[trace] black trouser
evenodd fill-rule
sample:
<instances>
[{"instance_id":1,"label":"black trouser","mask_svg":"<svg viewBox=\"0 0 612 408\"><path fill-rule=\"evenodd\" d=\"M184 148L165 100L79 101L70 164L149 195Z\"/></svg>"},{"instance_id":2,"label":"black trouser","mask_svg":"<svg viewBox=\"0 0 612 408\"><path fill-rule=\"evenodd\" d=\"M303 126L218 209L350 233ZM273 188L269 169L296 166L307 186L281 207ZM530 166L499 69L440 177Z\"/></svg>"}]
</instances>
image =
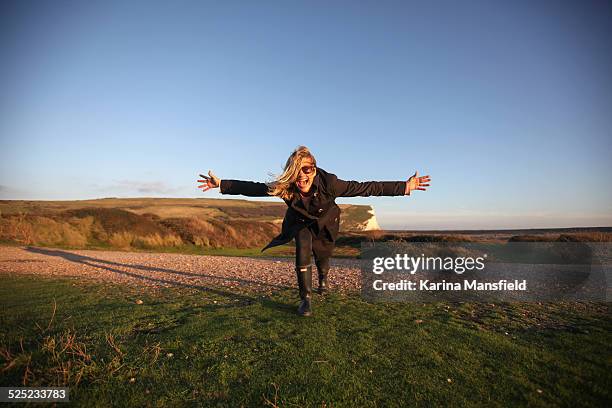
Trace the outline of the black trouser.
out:
<instances>
[{"instance_id":1,"label":"black trouser","mask_svg":"<svg viewBox=\"0 0 612 408\"><path fill-rule=\"evenodd\" d=\"M307 227L302 229L295 237L296 247L296 267L303 267L312 265L311 254L314 254L315 262L319 272L326 271L329 269L329 261L334 249L335 244L329 238L325 230L318 231L316 224L312 227Z\"/></svg>"}]
</instances>

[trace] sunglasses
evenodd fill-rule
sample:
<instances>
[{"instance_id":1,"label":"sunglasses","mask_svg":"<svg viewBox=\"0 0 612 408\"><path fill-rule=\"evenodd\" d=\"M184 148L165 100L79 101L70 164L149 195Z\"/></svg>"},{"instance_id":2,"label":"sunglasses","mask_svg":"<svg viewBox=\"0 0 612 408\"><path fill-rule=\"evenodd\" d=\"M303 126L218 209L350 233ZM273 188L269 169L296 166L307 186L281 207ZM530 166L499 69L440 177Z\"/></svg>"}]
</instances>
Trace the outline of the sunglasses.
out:
<instances>
[{"instance_id":1,"label":"sunglasses","mask_svg":"<svg viewBox=\"0 0 612 408\"><path fill-rule=\"evenodd\" d=\"M313 173L316 169L316 167L314 166L304 166L299 170L305 174L309 174Z\"/></svg>"}]
</instances>

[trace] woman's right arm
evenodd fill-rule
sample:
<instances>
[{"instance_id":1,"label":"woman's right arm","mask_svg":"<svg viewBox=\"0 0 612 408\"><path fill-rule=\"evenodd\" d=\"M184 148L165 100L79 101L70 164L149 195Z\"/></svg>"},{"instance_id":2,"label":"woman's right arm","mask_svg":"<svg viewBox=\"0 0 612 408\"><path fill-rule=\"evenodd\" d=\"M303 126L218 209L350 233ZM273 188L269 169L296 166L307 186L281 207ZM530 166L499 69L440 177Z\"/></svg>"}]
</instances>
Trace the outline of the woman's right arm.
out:
<instances>
[{"instance_id":1,"label":"woman's right arm","mask_svg":"<svg viewBox=\"0 0 612 408\"><path fill-rule=\"evenodd\" d=\"M268 196L269 189L267 184L258 182L224 179L220 184L220 190L221 194L241 195L255 197L261 197Z\"/></svg>"},{"instance_id":2,"label":"woman's right arm","mask_svg":"<svg viewBox=\"0 0 612 408\"><path fill-rule=\"evenodd\" d=\"M217 177L209 170L208 176L200 175L203 179L197 181L205 184L198 186L204 192L212 188L216 188L220 187L221 194L240 195L255 197L264 197L269 195L268 193L269 189L267 184L259 182L225 179L222 180Z\"/></svg>"}]
</instances>

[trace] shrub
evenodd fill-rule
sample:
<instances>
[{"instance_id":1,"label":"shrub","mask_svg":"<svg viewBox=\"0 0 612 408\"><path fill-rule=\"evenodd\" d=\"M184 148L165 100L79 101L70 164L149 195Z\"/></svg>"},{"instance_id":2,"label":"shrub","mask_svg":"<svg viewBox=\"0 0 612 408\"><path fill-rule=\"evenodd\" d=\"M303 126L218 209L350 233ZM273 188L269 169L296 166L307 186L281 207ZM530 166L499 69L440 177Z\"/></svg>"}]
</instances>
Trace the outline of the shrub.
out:
<instances>
[{"instance_id":1,"label":"shrub","mask_svg":"<svg viewBox=\"0 0 612 408\"><path fill-rule=\"evenodd\" d=\"M85 236L79 231L70 225L68 224L61 224L62 232L62 244L73 247L85 247L88 241L86 236Z\"/></svg>"},{"instance_id":2,"label":"shrub","mask_svg":"<svg viewBox=\"0 0 612 408\"><path fill-rule=\"evenodd\" d=\"M184 245L184 243L181 238L177 235L173 233L172 233L165 235L163 238L163 245L167 247L176 247Z\"/></svg>"},{"instance_id":3,"label":"shrub","mask_svg":"<svg viewBox=\"0 0 612 408\"><path fill-rule=\"evenodd\" d=\"M61 214L63 217L70 218L74 217L79 218L85 218L89 216L94 218L108 234L124 232L130 232L134 234L144 236L157 233L162 234L167 231L150 217L115 208L82 208L84 209L68 210Z\"/></svg>"},{"instance_id":4,"label":"shrub","mask_svg":"<svg viewBox=\"0 0 612 408\"><path fill-rule=\"evenodd\" d=\"M19 216L14 216L12 217L0 219L0 239L28 245L33 242L33 233L31 224L24 219L26 218Z\"/></svg>"},{"instance_id":5,"label":"shrub","mask_svg":"<svg viewBox=\"0 0 612 408\"><path fill-rule=\"evenodd\" d=\"M32 219L33 237L34 244L45 245L58 245L63 243L64 231L62 225L54 220L46 217L35 217Z\"/></svg>"},{"instance_id":6,"label":"shrub","mask_svg":"<svg viewBox=\"0 0 612 408\"><path fill-rule=\"evenodd\" d=\"M170 218L160 222L167 228L175 232L182 241L195 245L215 248L222 247L245 248L251 248L266 245L279 231L279 226L272 222L266 221L256 221L216 220L212 219L206 220L194 217L188 218Z\"/></svg>"},{"instance_id":7,"label":"shrub","mask_svg":"<svg viewBox=\"0 0 612 408\"><path fill-rule=\"evenodd\" d=\"M94 224L94 220L93 216L89 216L82 218L71 218L69 221L70 225L74 227L79 233L88 239L92 237L93 233Z\"/></svg>"}]
</instances>

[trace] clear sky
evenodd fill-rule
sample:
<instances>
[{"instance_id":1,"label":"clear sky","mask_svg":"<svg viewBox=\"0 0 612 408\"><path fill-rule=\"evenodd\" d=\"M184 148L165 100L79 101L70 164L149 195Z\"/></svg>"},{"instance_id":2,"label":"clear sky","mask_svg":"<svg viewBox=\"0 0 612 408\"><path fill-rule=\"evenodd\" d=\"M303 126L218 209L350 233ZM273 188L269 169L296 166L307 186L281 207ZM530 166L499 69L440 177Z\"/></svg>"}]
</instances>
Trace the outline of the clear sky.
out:
<instances>
[{"instance_id":1,"label":"clear sky","mask_svg":"<svg viewBox=\"0 0 612 408\"><path fill-rule=\"evenodd\" d=\"M431 190L406 197L341 198L340 203L373 204L382 228L399 229L516 228L612 225L612 4L605 1L242 1L0 1L0 199L79 199L109 197L223 197L216 191L202 194L195 183L198 173L213 169L220 178L270 181L269 173L279 173L289 153L300 144L312 148L319 166L347 180L404 180L416 171L432 176Z\"/></svg>"}]
</instances>

